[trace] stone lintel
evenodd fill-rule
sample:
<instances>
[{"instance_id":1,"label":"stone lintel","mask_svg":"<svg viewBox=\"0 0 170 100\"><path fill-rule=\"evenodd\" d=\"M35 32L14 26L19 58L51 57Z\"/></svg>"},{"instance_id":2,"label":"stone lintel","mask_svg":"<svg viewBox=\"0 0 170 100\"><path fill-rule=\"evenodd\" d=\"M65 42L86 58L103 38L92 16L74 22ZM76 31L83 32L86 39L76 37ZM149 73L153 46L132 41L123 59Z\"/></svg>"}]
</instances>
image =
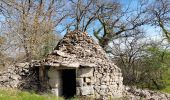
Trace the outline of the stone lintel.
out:
<instances>
[{"instance_id":1,"label":"stone lintel","mask_svg":"<svg viewBox=\"0 0 170 100\"><path fill-rule=\"evenodd\" d=\"M81 63L80 66L81 67L87 68L85 67L89 68L88 67L90 68L98 66L97 65L93 63Z\"/></svg>"},{"instance_id":2,"label":"stone lintel","mask_svg":"<svg viewBox=\"0 0 170 100\"><path fill-rule=\"evenodd\" d=\"M50 62L52 63L46 63L43 65L47 66L58 67L60 66L60 63L56 63Z\"/></svg>"},{"instance_id":3,"label":"stone lintel","mask_svg":"<svg viewBox=\"0 0 170 100\"><path fill-rule=\"evenodd\" d=\"M81 78L82 77L92 77L93 75L93 68L81 68L77 70L77 77Z\"/></svg>"},{"instance_id":4,"label":"stone lintel","mask_svg":"<svg viewBox=\"0 0 170 100\"><path fill-rule=\"evenodd\" d=\"M59 67L63 67L74 68L78 68L80 66L79 62L75 62L69 63L70 62L66 63L61 63L61 66Z\"/></svg>"}]
</instances>

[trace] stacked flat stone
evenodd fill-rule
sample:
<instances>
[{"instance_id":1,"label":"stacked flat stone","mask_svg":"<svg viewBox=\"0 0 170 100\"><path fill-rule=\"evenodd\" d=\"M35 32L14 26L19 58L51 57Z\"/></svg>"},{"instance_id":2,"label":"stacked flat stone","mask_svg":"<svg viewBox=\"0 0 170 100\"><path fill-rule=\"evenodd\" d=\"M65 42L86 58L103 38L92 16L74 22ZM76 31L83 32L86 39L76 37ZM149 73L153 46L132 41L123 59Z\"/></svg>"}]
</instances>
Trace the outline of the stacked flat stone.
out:
<instances>
[{"instance_id":1,"label":"stacked flat stone","mask_svg":"<svg viewBox=\"0 0 170 100\"><path fill-rule=\"evenodd\" d=\"M22 63L17 63L16 65L12 65L6 68L6 70L0 72L0 87L16 88L20 89L29 90L39 91L40 88L39 87L40 85L38 77L38 68L40 65L39 61L38 63L37 61L35 63L34 61L29 63L28 62ZM37 62L38 64L37 66Z\"/></svg>"},{"instance_id":2,"label":"stacked flat stone","mask_svg":"<svg viewBox=\"0 0 170 100\"><path fill-rule=\"evenodd\" d=\"M129 100L170 100L170 94L157 91L154 91L146 89L138 89L134 87L130 87L126 86L125 88L124 97L125 98Z\"/></svg>"},{"instance_id":3,"label":"stacked flat stone","mask_svg":"<svg viewBox=\"0 0 170 100\"><path fill-rule=\"evenodd\" d=\"M76 94L85 95L94 95L96 99L97 98L107 99L116 96L122 96L122 94L124 87L122 81L123 83L123 78L121 72L121 70L115 65L113 63L108 57L104 50L85 32L77 31L71 31L73 32L68 32L64 37L58 44L52 53L48 55L48 56L45 62L48 66L49 65L62 68L63 67L67 66L78 67L93 67L93 69L92 73L87 73L93 75L90 77L86 77L82 78L81 75L78 75L76 80L78 81L77 84L81 88L76 91L79 92L77 91L81 92ZM85 72L83 70L79 72L81 73ZM90 87L86 87L86 85L88 86L90 83Z\"/></svg>"}]
</instances>

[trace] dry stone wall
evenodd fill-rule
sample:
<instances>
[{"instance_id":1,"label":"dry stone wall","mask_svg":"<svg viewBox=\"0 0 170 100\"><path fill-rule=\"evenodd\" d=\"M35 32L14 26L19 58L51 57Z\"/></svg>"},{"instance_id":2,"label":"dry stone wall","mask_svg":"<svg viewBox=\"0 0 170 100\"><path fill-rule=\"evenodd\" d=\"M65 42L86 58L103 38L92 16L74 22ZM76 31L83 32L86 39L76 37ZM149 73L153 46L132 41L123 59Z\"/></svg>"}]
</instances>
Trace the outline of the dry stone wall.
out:
<instances>
[{"instance_id":1,"label":"dry stone wall","mask_svg":"<svg viewBox=\"0 0 170 100\"><path fill-rule=\"evenodd\" d=\"M93 74L93 68L81 68L77 70L76 85L77 89L76 87L77 95L88 96L86 95L93 96L94 94L94 83L95 85Z\"/></svg>"},{"instance_id":2,"label":"dry stone wall","mask_svg":"<svg viewBox=\"0 0 170 100\"><path fill-rule=\"evenodd\" d=\"M52 53L48 55L48 56L45 63L49 63L46 65L51 65L57 69L57 68L64 67L73 67L78 68L77 71L77 84L78 82L77 90L77 94L80 95L84 95L89 96L93 95L95 98L99 98L106 99L115 96L122 96L122 94L124 87L123 83L123 78L121 72L121 71L117 66L112 63L103 49L90 37L87 33L78 31L74 31L72 32L68 32L64 37L58 44ZM89 73L87 68L91 68L91 70ZM80 73L85 73L83 74L78 74Z\"/></svg>"},{"instance_id":3,"label":"dry stone wall","mask_svg":"<svg viewBox=\"0 0 170 100\"><path fill-rule=\"evenodd\" d=\"M40 63L36 61L34 61L30 63L27 62L23 63L17 63L16 65L12 65L6 68L6 70L0 72L0 87L16 88L20 89L29 90L39 91L40 89L40 85L38 77L38 68L40 65Z\"/></svg>"}]
</instances>

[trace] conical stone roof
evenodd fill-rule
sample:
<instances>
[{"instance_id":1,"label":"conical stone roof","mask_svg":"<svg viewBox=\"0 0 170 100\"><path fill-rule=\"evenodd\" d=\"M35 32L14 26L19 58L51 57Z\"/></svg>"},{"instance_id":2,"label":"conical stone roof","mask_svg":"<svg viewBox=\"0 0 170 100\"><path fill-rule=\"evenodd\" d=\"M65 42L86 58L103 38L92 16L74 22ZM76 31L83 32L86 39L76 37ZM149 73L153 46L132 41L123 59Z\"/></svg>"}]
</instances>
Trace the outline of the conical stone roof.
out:
<instances>
[{"instance_id":1,"label":"conical stone roof","mask_svg":"<svg viewBox=\"0 0 170 100\"><path fill-rule=\"evenodd\" d=\"M55 48L53 52L50 54L48 56L46 60L50 62L67 63L74 63L78 62L83 65L84 64L91 64L95 66L97 66L99 63L106 66L102 66L104 67L109 66L113 68L120 69L115 66L114 67L112 63L105 52L100 45L95 42L86 32L76 31L71 31L73 32L68 32L64 37L58 44Z\"/></svg>"},{"instance_id":2,"label":"conical stone roof","mask_svg":"<svg viewBox=\"0 0 170 100\"><path fill-rule=\"evenodd\" d=\"M100 45L95 42L86 32L76 31L71 31L73 32L68 32L64 37L58 44L52 53L48 55L47 59L46 60L47 65L53 66L59 68L63 68L68 67L72 68L73 67L79 68L80 67L89 67L94 68L94 77L96 78L96 82L95 83L94 88L97 94L95 95L106 97L110 96L121 95L122 94L123 86L123 82L122 84L123 79L122 77L121 70L115 65L114 65Z\"/></svg>"}]
</instances>

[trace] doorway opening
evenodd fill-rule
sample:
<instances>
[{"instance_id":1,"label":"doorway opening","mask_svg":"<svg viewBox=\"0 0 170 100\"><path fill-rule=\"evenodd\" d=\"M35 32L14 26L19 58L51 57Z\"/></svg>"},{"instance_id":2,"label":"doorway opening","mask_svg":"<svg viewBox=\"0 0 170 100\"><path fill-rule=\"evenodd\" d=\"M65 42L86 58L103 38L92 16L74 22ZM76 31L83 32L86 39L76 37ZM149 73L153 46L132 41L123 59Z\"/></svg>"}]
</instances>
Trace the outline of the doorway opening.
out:
<instances>
[{"instance_id":1,"label":"doorway opening","mask_svg":"<svg viewBox=\"0 0 170 100\"><path fill-rule=\"evenodd\" d=\"M62 91L63 89L62 93L65 98L70 98L76 95L76 70L74 69L66 69L62 70Z\"/></svg>"}]
</instances>

